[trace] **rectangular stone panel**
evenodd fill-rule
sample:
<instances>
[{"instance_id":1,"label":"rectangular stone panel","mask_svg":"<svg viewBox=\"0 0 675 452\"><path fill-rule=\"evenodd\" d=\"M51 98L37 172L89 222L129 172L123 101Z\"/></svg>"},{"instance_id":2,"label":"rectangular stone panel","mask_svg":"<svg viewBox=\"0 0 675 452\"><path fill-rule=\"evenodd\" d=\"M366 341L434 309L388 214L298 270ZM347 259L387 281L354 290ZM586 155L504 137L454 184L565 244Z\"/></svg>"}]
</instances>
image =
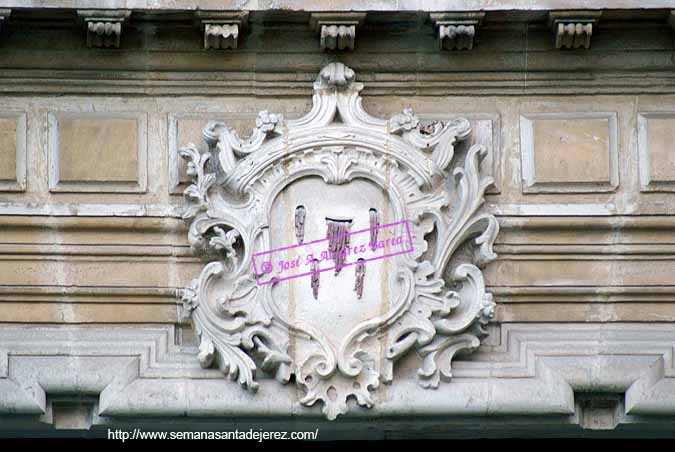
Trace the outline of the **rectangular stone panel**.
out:
<instances>
[{"instance_id":1,"label":"rectangular stone panel","mask_svg":"<svg viewBox=\"0 0 675 452\"><path fill-rule=\"evenodd\" d=\"M595 323L614 322L675 322L675 306L671 303L601 303L579 304L562 303L558 304L538 303L524 303L515 305L506 305L498 304L495 314L495 321L505 324L511 322L521 323L528 322L565 322L591 322Z\"/></svg>"},{"instance_id":2,"label":"rectangular stone panel","mask_svg":"<svg viewBox=\"0 0 675 452\"><path fill-rule=\"evenodd\" d=\"M17 259L0 255L0 286L46 286L127 287L181 287L187 285L200 271L201 263L186 258L177 263L162 257L140 259L137 255L130 258L121 258L117 256L81 256L71 259L60 259L36 257L28 257Z\"/></svg>"},{"instance_id":3,"label":"rectangular stone panel","mask_svg":"<svg viewBox=\"0 0 675 452\"><path fill-rule=\"evenodd\" d=\"M23 323L74 323L83 324L106 323L164 323L173 324L178 322L177 309L176 304L110 304L106 305L85 303L78 304L66 303L25 303L0 302L0 322Z\"/></svg>"},{"instance_id":4,"label":"rectangular stone panel","mask_svg":"<svg viewBox=\"0 0 675 452\"><path fill-rule=\"evenodd\" d=\"M140 193L145 192L147 183L147 142L146 115L141 113L59 113L49 113L49 184L51 192L125 192Z\"/></svg>"},{"instance_id":5,"label":"rectangular stone panel","mask_svg":"<svg viewBox=\"0 0 675 452\"><path fill-rule=\"evenodd\" d=\"M634 260L622 259L598 259L594 260L562 257L544 259L539 256L530 258L522 257L512 260L499 260L485 268L485 282L490 286L550 287L555 286L580 287L589 286L632 286L636 287L645 286L672 286L673 278L675 271L675 260L668 258Z\"/></svg>"},{"instance_id":6,"label":"rectangular stone panel","mask_svg":"<svg viewBox=\"0 0 675 452\"><path fill-rule=\"evenodd\" d=\"M0 112L0 191L24 191L26 187L26 117L25 113L15 112Z\"/></svg>"},{"instance_id":7,"label":"rectangular stone panel","mask_svg":"<svg viewBox=\"0 0 675 452\"><path fill-rule=\"evenodd\" d=\"M521 115L520 124L523 193L576 193L613 191L618 185L617 124L616 113L538 113Z\"/></svg>"},{"instance_id":8,"label":"rectangular stone panel","mask_svg":"<svg viewBox=\"0 0 675 452\"><path fill-rule=\"evenodd\" d=\"M638 118L638 145L640 181L641 191L650 192L675 192L675 134L675 112L660 112L656 113L639 113Z\"/></svg>"}]
</instances>

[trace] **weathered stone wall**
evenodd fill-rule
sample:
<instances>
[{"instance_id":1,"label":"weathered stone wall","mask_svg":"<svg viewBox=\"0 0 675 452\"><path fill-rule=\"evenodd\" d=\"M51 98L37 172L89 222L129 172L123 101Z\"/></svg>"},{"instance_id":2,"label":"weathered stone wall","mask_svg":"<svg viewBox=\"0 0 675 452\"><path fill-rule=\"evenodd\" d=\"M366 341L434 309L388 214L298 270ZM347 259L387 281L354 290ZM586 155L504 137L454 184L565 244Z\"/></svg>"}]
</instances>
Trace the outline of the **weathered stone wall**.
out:
<instances>
[{"instance_id":1,"label":"weathered stone wall","mask_svg":"<svg viewBox=\"0 0 675 452\"><path fill-rule=\"evenodd\" d=\"M672 344L675 316L675 153L675 79L672 74L673 38L669 12L656 3L642 12L605 11L594 28L590 49L558 49L544 10L491 11L478 29L472 51L439 51L436 32L426 12L371 12L357 29L354 52L322 52L306 11L252 11L236 50L203 50L203 36L190 11L134 11L122 30L120 48L87 48L85 31L74 9L14 8L3 24L0 49L0 414L30 414L52 424L61 395L74 392L68 381L70 362L23 362L12 354L59 355L64 348L78 354L120 355L108 360L110 369L128 368L127 356L140 356L140 368L121 385L96 376L80 385L100 410L93 418L87 410L77 427L111 416L178 415L191 405L195 416L233 414L282 416L297 396L285 393L267 407L264 396L248 400L216 375L191 364L195 346L189 324L181 321L176 289L186 286L204 264L190 249L180 215L187 178L177 148L201 140L201 130L208 120L221 120L247 135L261 109L297 118L310 109L311 82L323 64L338 60L353 68L365 86L364 107L375 116L389 117L410 106L423 120L465 116L473 125L472 142L484 144L491 152L483 164L496 178L484 208L496 215L502 228L494 246L499 258L485 269L486 283L498 304L491 334L477 354L459 363L455 378L438 398L425 398L422 411L431 416L508 414L556 416L555 424L610 428L619 423L655 422L653 416L674 415ZM381 415L404 415L416 390L386 388ZM173 402L162 398L173 389L157 382L168 375L190 388ZM235 393L229 401L212 402L199 391L224 391ZM24 399L2 397L17 385L32 394ZM53 339L52 352L40 348L40 331Z\"/></svg>"},{"instance_id":2,"label":"weathered stone wall","mask_svg":"<svg viewBox=\"0 0 675 452\"><path fill-rule=\"evenodd\" d=\"M58 322L75 323L176 322L176 311L172 288L184 286L198 271L199 259L191 256L179 213L185 181L184 164L175 151L180 145L201 141L201 129L209 119L220 119L247 133L258 110L266 109L296 116L308 109L307 100L229 97L199 98L159 98L4 96L3 147L11 174L4 176L16 186L15 168L26 167L24 188L3 194L3 253L1 279L7 308L0 313L2 322ZM675 96L631 95L578 96L476 97L461 96L425 97L374 96L366 99L366 109L384 118L410 106L422 117L468 116L475 127L473 139L491 147L496 186L487 197L489 208L498 215L502 229L497 242L498 262L488 268L487 279L496 296L500 321L672 321L675 314L670 287L675 269L671 256L672 236L672 186L675 175L669 155Z\"/></svg>"}]
</instances>

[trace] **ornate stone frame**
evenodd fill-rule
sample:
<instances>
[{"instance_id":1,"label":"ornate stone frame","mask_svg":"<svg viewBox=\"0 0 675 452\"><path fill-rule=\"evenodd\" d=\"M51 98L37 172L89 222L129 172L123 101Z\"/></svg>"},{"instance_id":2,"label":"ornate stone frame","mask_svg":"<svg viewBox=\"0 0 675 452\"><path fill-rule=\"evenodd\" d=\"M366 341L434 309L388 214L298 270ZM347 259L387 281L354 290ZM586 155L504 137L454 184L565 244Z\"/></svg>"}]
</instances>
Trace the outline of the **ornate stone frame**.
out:
<instances>
[{"instance_id":1,"label":"ornate stone frame","mask_svg":"<svg viewBox=\"0 0 675 452\"><path fill-rule=\"evenodd\" d=\"M499 226L494 216L480 211L485 191L493 179L480 173L480 163L488 151L475 144L462 157L455 155L454 142L465 139L471 131L466 118L422 125L410 109L387 120L372 117L362 109L360 93L364 85L355 82L355 72L340 63L332 63L322 69L314 85L313 108L305 117L293 121L265 111L259 113L252 136L242 140L223 123L209 123L203 133L209 149L201 152L194 144L180 150L195 181L184 191L188 201L184 216L190 223L188 239L193 247L212 260L181 294L185 315L190 315L201 339L199 361L204 368L217 364L223 372L249 390L257 390L256 371L259 367L284 384L292 381L306 393L300 402L308 407L321 400L329 420L348 411L347 399L352 397L364 408L374 404L371 392L381 384L393 382L393 362L414 348L424 359L418 373L420 386L431 389L451 377L451 362L456 353L476 350L495 306L490 293L486 293L480 268L496 258L492 248ZM410 222L414 252L395 256L395 279L397 297L387 313L361 320L336 348L322 339L322 325L298 323L284 317L271 297L273 285L257 286L251 255L270 248L269 217L272 201L282 190L301 178L320 176L326 184L341 185L361 177L387 190L395 215ZM289 337L302 345L289 350Z\"/></svg>"}]
</instances>

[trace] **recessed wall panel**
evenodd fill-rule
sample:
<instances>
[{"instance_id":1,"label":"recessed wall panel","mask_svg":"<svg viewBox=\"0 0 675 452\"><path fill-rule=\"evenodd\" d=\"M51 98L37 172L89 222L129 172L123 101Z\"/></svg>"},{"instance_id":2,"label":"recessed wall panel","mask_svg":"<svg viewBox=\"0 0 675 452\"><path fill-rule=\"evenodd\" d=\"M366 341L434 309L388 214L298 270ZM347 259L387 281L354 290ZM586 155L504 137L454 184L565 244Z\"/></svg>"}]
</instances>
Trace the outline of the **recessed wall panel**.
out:
<instances>
[{"instance_id":1,"label":"recessed wall panel","mask_svg":"<svg viewBox=\"0 0 675 452\"><path fill-rule=\"evenodd\" d=\"M612 191L618 186L617 130L615 113L538 113L522 115L520 122L523 193L556 193L601 192Z\"/></svg>"},{"instance_id":2,"label":"recessed wall panel","mask_svg":"<svg viewBox=\"0 0 675 452\"><path fill-rule=\"evenodd\" d=\"M49 162L50 192L127 192L140 193L146 190L147 167L146 156L146 114L128 113L49 113Z\"/></svg>"}]
</instances>

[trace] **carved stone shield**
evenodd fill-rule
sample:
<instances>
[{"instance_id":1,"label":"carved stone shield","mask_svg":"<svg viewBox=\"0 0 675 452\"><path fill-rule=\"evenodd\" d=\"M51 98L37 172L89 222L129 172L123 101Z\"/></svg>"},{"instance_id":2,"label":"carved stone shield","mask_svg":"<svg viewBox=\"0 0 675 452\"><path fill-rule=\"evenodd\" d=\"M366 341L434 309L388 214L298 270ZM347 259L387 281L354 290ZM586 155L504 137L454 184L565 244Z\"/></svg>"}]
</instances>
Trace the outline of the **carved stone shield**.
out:
<instances>
[{"instance_id":1,"label":"carved stone shield","mask_svg":"<svg viewBox=\"0 0 675 452\"><path fill-rule=\"evenodd\" d=\"M322 69L314 86L313 107L307 115L294 121L266 111L259 112L252 135L243 140L223 123L210 123L204 130L205 146L180 149L195 182L186 189L187 205L184 217L190 223L189 240L193 247L211 258L198 277L181 294L185 314L191 317L200 340L199 360L203 367L216 366L247 389L255 392L257 368L273 375L284 385L292 381L305 393L300 402L308 407L320 401L329 420L348 411L348 397L367 408L374 404L372 393L382 383L392 383L394 361L414 349L423 359L418 374L420 386L432 389L451 377L451 362L456 353L476 349L495 308L490 293L486 293L480 268L497 257L491 249L499 228L494 216L480 211L485 190L493 180L480 172L486 150L478 144L455 156L455 144L470 135L470 124L465 118L422 124L410 109L384 121L364 112L354 71L337 62ZM411 249L378 260L356 262L354 266L283 280L255 263L256 254L330 236L332 230L365 229L392 223L392 234L405 233Z\"/></svg>"}]
</instances>

